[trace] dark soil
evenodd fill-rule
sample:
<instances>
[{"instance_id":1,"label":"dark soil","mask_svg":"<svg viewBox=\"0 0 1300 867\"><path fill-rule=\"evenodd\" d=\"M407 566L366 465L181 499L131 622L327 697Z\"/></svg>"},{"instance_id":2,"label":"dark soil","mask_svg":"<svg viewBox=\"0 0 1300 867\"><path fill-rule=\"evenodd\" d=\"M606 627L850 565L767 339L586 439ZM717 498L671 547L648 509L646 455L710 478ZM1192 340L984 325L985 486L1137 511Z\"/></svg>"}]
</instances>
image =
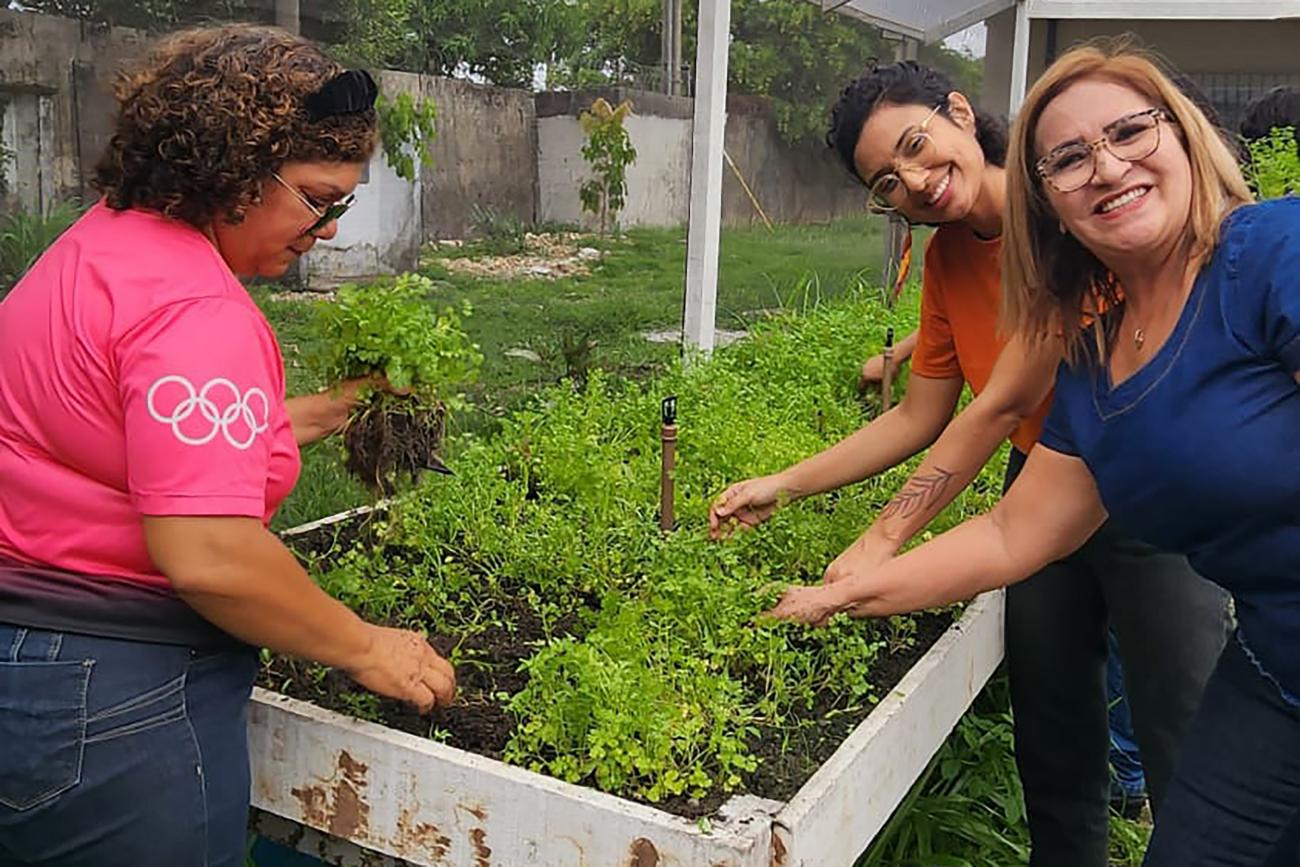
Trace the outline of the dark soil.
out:
<instances>
[{"instance_id":1,"label":"dark soil","mask_svg":"<svg viewBox=\"0 0 1300 867\"><path fill-rule=\"evenodd\" d=\"M486 627L465 636L432 635L429 640L443 656L457 658L457 703L423 718L406 704L370 697L367 717L379 719L388 726L424 737L440 731L446 744L499 760L516 724L498 697L514 695L525 687L528 679L518 666L549 638L564 635L581 637L584 625L575 600L575 611L549 629L523 599L512 598L495 603ZM812 709L796 715L797 724L761 729L749 745L761 763L744 781L745 792L787 802L874 708L872 703L845 710L840 692L830 688L819 696ZM354 702L362 692L343 673L331 670L322 674L319 667L277 656L263 669L259 685L350 715L357 715ZM885 697L953 622L950 613L916 614L917 626L914 640L906 647L879 656L873 678L878 698ZM291 545L301 553L335 551L366 534L366 522L357 519L292 538ZM715 793L704 799L675 797L651 805L688 818L712 815L733 793Z\"/></svg>"},{"instance_id":2,"label":"dark soil","mask_svg":"<svg viewBox=\"0 0 1300 867\"><path fill-rule=\"evenodd\" d=\"M346 467L357 479L385 496L393 493L400 479L417 478L423 471L449 472L440 458L445 428L446 408L441 403L428 407L411 398L385 394L378 396L350 421L344 433L344 441L347 452Z\"/></svg>"}]
</instances>

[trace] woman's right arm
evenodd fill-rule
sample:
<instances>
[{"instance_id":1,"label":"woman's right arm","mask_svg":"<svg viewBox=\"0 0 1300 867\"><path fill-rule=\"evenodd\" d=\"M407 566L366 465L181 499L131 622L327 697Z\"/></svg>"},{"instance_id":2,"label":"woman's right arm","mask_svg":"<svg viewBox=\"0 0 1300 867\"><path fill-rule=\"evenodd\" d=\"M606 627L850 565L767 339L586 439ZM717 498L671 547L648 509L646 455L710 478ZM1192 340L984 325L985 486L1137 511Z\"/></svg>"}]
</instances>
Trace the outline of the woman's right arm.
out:
<instances>
[{"instance_id":1,"label":"woman's right arm","mask_svg":"<svg viewBox=\"0 0 1300 867\"><path fill-rule=\"evenodd\" d=\"M962 378L937 379L912 374L904 397L899 404L841 442L779 473L742 482L732 486L722 493L711 507L709 517L711 535L716 537L725 533L727 523L736 522L751 526L766 520L778 505L861 481L903 462L934 442L952 417L963 386Z\"/></svg>"},{"instance_id":2,"label":"woman's right arm","mask_svg":"<svg viewBox=\"0 0 1300 867\"><path fill-rule=\"evenodd\" d=\"M974 597L979 593L1019 581L1080 547L1107 517L1091 474L1082 459L1056 452L1040 444L1033 449L1016 484L991 512L971 520L905 554L831 584L789 587L769 616L821 625L837 612L849 612L856 616L882 616L916 611Z\"/></svg>"},{"instance_id":3,"label":"woman's right arm","mask_svg":"<svg viewBox=\"0 0 1300 867\"><path fill-rule=\"evenodd\" d=\"M1059 340L1031 340L1018 336L1012 338L1001 352L986 385L979 395L949 423L915 472L879 514L877 519L855 545L867 559L881 562L890 557L946 507L975 478L1000 445L1027 418L1035 413L1050 394L1062 353ZM833 566L827 573L827 580L839 580Z\"/></svg>"},{"instance_id":4,"label":"woman's right arm","mask_svg":"<svg viewBox=\"0 0 1300 867\"><path fill-rule=\"evenodd\" d=\"M423 712L453 701L456 680L451 666L417 633L371 625L317 587L287 548L254 517L145 517L143 521L147 549L157 568L169 578L179 597L212 623L245 642L340 668L367 689L414 704Z\"/></svg>"}]
</instances>

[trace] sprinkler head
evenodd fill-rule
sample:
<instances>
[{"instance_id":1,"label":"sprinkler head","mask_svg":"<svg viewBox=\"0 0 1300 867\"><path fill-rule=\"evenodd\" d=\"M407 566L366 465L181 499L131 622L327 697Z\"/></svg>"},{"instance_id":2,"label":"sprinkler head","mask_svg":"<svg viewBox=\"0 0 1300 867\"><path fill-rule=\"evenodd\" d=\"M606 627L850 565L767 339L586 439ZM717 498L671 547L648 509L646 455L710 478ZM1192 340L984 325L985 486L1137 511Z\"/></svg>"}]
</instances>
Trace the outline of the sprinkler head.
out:
<instances>
[{"instance_id":1,"label":"sprinkler head","mask_svg":"<svg viewBox=\"0 0 1300 867\"><path fill-rule=\"evenodd\" d=\"M677 399L675 395L671 395L662 399L661 408L662 425L667 426L675 425L677 412L676 407L676 403Z\"/></svg>"}]
</instances>

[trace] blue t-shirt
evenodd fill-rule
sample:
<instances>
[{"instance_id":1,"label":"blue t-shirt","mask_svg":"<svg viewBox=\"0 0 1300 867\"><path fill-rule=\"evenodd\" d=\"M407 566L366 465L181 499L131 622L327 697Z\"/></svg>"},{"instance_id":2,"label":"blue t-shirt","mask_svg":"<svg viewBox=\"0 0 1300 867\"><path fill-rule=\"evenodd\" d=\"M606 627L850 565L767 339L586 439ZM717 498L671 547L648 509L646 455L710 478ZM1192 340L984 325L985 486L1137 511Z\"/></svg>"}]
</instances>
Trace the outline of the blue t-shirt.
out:
<instances>
[{"instance_id":1,"label":"blue t-shirt","mask_svg":"<svg viewBox=\"0 0 1300 867\"><path fill-rule=\"evenodd\" d=\"M1054 407L1039 442L1052 450L1084 459L1112 519L1129 533L1165 550L1184 553L1197 571L1230 591L1236 600L1241 632L1263 667L1291 695L1300 695L1300 388L1293 376L1300 368L1300 198L1289 197L1239 209L1224 222L1219 248L1201 271L1172 334L1150 361L1116 387L1095 355L1073 370L1064 364L1058 373Z\"/></svg>"}]
</instances>

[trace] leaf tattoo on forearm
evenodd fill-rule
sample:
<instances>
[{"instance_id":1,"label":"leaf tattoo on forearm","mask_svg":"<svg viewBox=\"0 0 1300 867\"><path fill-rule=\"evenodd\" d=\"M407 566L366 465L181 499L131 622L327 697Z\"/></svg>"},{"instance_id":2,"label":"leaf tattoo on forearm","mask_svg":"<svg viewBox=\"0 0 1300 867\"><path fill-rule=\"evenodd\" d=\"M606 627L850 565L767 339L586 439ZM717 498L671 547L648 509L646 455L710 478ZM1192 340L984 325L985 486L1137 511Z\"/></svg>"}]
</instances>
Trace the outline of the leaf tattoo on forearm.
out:
<instances>
[{"instance_id":1,"label":"leaf tattoo on forearm","mask_svg":"<svg viewBox=\"0 0 1300 867\"><path fill-rule=\"evenodd\" d=\"M938 502L955 474L940 467L935 467L933 472L913 477L884 508L880 513L881 518L901 517L905 518L910 517L922 509L927 508Z\"/></svg>"}]
</instances>

